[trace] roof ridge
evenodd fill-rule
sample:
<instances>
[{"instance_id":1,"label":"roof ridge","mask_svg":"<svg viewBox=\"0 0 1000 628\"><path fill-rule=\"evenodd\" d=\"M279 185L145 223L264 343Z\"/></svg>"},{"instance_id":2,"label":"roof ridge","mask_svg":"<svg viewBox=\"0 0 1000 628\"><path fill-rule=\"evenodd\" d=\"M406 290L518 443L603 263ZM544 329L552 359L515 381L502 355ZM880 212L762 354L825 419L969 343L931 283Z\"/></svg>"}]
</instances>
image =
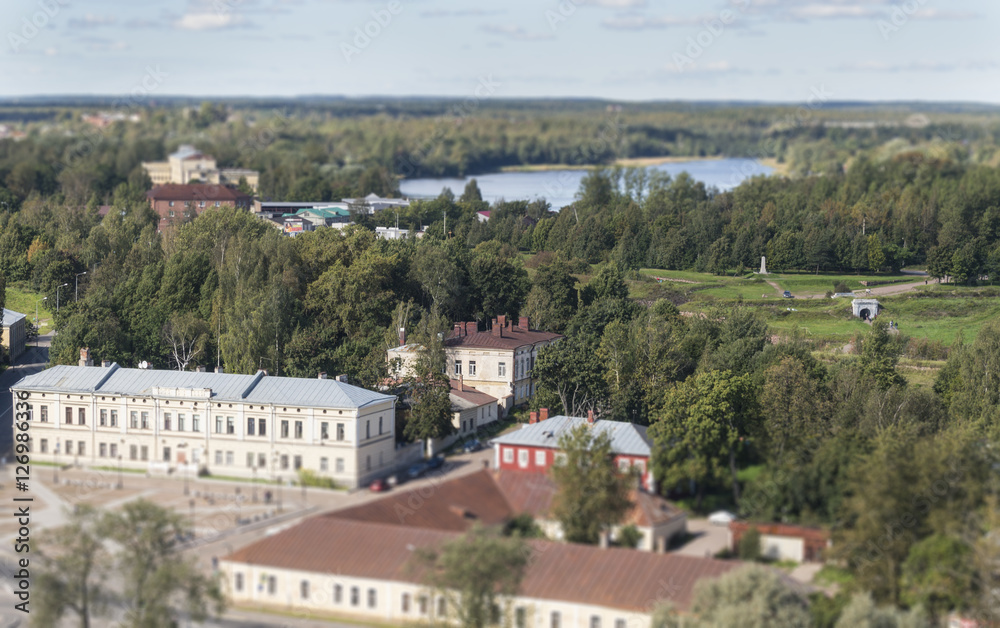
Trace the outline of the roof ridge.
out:
<instances>
[{"instance_id":1,"label":"roof ridge","mask_svg":"<svg viewBox=\"0 0 1000 628\"><path fill-rule=\"evenodd\" d=\"M117 362L113 362L108 369L107 373L94 385L93 390L96 393L120 367Z\"/></svg>"},{"instance_id":2,"label":"roof ridge","mask_svg":"<svg viewBox=\"0 0 1000 628\"><path fill-rule=\"evenodd\" d=\"M267 374L262 370L258 370L253 379L249 384L247 388L243 390L240 396L241 399L245 399L252 391L263 378Z\"/></svg>"}]
</instances>

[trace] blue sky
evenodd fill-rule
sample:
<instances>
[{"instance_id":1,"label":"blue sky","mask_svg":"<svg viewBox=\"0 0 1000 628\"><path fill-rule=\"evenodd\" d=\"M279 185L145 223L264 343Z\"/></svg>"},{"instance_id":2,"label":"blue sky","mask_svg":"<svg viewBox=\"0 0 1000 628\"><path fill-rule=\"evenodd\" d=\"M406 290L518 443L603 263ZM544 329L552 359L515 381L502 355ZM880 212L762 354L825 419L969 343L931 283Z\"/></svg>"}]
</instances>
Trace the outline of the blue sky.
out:
<instances>
[{"instance_id":1,"label":"blue sky","mask_svg":"<svg viewBox=\"0 0 1000 628\"><path fill-rule=\"evenodd\" d=\"M995 44L1000 4L989 0L713 0L518 0L462 2L439 0L5 0L1 3L0 96L44 94L126 94L143 90L155 95L445 95L459 97L547 97L580 96L627 100L753 100L803 102L810 99L967 101L1000 103L1000 48Z\"/></svg>"}]
</instances>

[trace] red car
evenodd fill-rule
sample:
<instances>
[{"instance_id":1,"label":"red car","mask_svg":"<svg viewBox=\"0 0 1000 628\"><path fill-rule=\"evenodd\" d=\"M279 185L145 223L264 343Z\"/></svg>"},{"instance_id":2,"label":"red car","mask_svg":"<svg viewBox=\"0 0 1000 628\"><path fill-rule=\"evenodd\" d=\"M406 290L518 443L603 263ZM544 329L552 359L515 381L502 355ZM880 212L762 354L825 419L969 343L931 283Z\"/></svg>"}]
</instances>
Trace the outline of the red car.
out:
<instances>
[{"instance_id":1,"label":"red car","mask_svg":"<svg viewBox=\"0 0 1000 628\"><path fill-rule=\"evenodd\" d=\"M371 483L369 487L370 491L375 492L382 492L387 491L389 487L384 479L379 478L375 480Z\"/></svg>"}]
</instances>

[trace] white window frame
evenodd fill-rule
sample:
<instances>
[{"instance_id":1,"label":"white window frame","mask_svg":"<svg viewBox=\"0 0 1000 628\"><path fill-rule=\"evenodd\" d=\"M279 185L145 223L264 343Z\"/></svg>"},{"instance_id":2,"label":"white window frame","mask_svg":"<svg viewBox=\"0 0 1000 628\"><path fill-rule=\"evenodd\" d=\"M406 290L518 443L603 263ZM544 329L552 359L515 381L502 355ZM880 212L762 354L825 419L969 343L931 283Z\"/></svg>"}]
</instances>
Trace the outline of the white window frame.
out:
<instances>
[{"instance_id":1,"label":"white window frame","mask_svg":"<svg viewBox=\"0 0 1000 628\"><path fill-rule=\"evenodd\" d=\"M514 463L514 451L512 447L503 447L503 463Z\"/></svg>"},{"instance_id":2,"label":"white window frame","mask_svg":"<svg viewBox=\"0 0 1000 628\"><path fill-rule=\"evenodd\" d=\"M530 454L529 449L518 449L518 468L527 468L529 464Z\"/></svg>"},{"instance_id":3,"label":"white window frame","mask_svg":"<svg viewBox=\"0 0 1000 628\"><path fill-rule=\"evenodd\" d=\"M546 454L545 450L537 450L535 453L535 465L543 468L546 464Z\"/></svg>"}]
</instances>

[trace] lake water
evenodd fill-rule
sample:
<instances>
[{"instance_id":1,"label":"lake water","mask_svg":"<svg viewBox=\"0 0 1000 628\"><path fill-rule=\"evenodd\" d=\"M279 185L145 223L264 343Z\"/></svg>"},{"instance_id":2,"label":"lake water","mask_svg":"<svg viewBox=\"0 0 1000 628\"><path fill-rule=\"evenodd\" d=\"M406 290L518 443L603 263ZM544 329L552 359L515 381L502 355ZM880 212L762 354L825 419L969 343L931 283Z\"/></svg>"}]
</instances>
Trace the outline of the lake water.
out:
<instances>
[{"instance_id":1,"label":"lake water","mask_svg":"<svg viewBox=\"0 0 1000 628\"><path fill-rule=\"evenodd\" d=\"M506 172L476 175L463 178L427 178L405 179L400 182L401 193L407 197L420 198L432 198L437 196L444 187L450 187L456 197L461 195L467 182L472 178L476 179L484 200L492 202L498 199L515 200L545 198L555 210L572 203L582 180L588 171L580 169L531 172ZM748 177L771 174L773 169L752 159L732 158L728 159L687 161L661 164L648 167L675 176L685 171L694 179L723 191L732 189Z\"/></svg>"}]
</instances>

